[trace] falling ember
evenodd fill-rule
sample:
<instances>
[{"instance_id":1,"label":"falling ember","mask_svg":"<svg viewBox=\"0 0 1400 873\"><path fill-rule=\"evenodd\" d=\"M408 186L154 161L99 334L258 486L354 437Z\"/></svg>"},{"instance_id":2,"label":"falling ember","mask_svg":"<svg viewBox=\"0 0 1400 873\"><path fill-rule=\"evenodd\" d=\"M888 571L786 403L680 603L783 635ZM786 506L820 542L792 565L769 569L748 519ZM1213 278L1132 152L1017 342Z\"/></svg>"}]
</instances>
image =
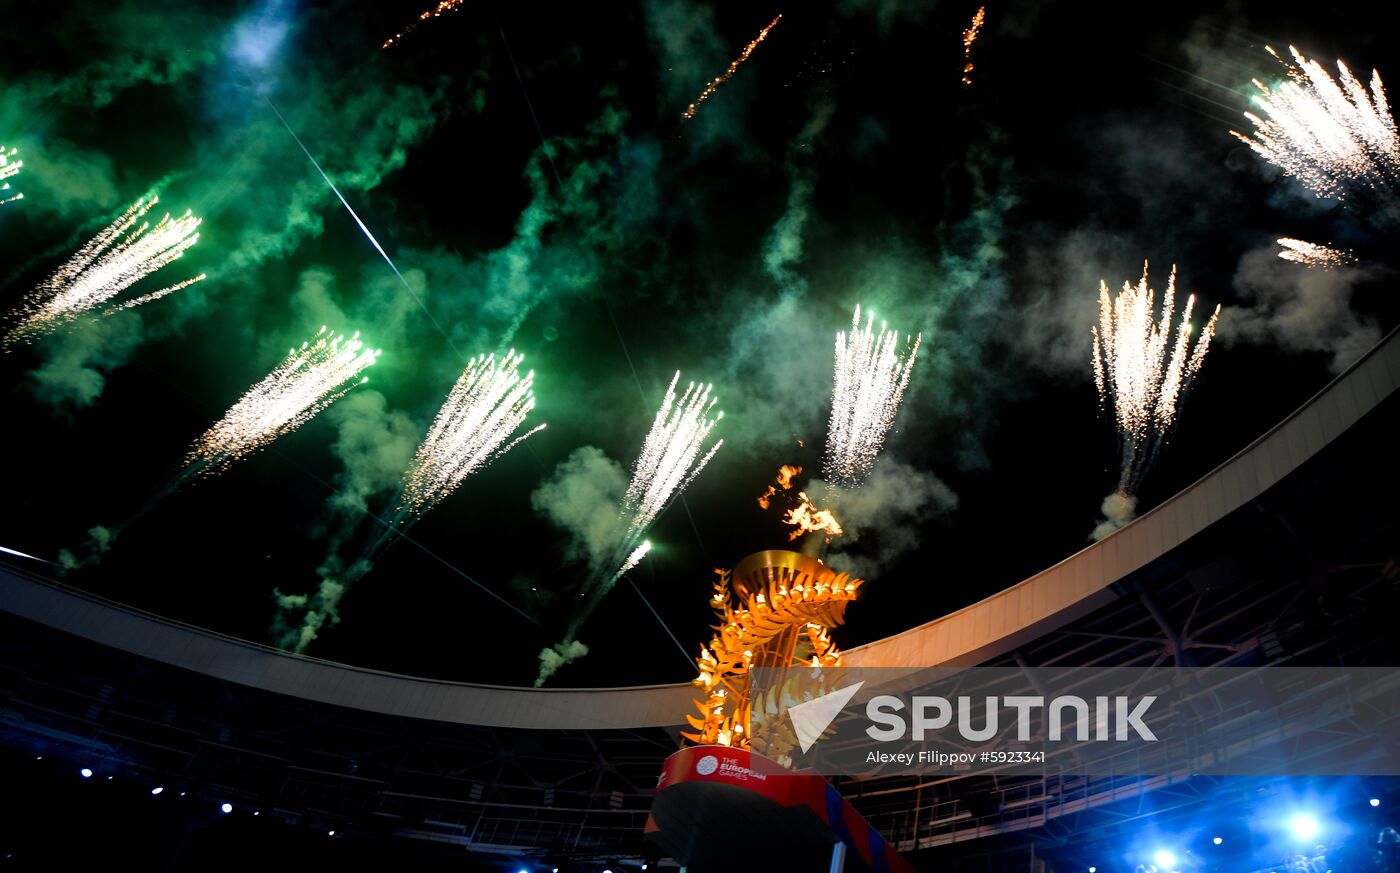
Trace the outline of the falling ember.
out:
<instances>
[{"instance_id":1,"label":"falling ember","mask_svg":"<svg viewBox=\"0 0 1400 873\"><path fill-rule=\"evenodd\" d=\"M7 148L0 144L0 205L24 198L22 192L11 194L5 193L11 190L10 183L6 180L17 175L23 167L23 160L14 160L16 153L16 148Z\"/></svg>"},{"instance_id":2,"label":"falling ember","mask_svg":"<svg viewBox=\"0 0 1400 873\"><path fill-rule=\"evenodd\" d=\"M1102 404L1112 404L1119 434L1123 442L1123 460L1118 492L1132 493L1176 419L1181 395L1199 371L1214 332L1220 309L1218 305L1191 350L1190 345L1191 324L1190 317L1196 298L1189 296L1173 342L1171 338L1171 322L1174 314L1176 270L1174 266L1163 298L1161 320L1156 320L1154 294L1147 285L1147 264L1138 286L1127 283L1116 297L1111 298L1107 284L1101 281L1099 325L1092 328L1094 375Z\"/></svg>"},{"instance_id":3,"label":"falling ember","mask_svg":"<svg viewBox=\"0 0 1400 873\"><path fill-rule=\"evenodd\" d=\"M384 41L381 45L381 49L388 49L399 43L410 34L422 23L434 18L440 17L446 13L454 11L460 7L465 0L442 0L433 7L423 12L413 21L392 37Z\"/></svg>"},{"instance_id":4,"label":"falling ember","mask_svg":"<svg viewBox=\"0 0 1400 873\"><path fill-rule=\"evenodd\" d=\"M962 38L964 48L965 62L962 78L962 83L966 86L972 84L971 74L975 68L971 58L972 45L976 40L985 21L986 7L979 8L974 15L968 28L963 31Z\"/></svg>"},{"instance_id":5,"label":"falling ember","mask_svg":"<svg viewBox=\"0 0 1400 873\"><path fill-rule=\"evenodd\" d=\"M315 337L290 351L284 361L265 378L250 388L229 411L193 444L184 462L204 474L220 473L235 461L251 454L279 437L296 429L367 378L359 378L363 370L375 363L381 352L365 348L357 333L348 339L322 327Z\"/></svg>"},{"instance_id":6,"label":"falling ember","mask_svg":"<svg viewBox=\"0 0 1400 873\"><path fill-rule=\"evenodd\" d=\"M62 267L33 291L21 308L22 319L6 338L7 343L41 336L86 313L100 310L107 314L157 299L201 280L203 275L103 310L106 303L141 279L181 257L200 238L197 229L202 221L188 212L173 220L168 213L153 226L141 219L158 203L158 198L140 200L84 246Z\"/></svg>"},{"instance_id":7,"label":"falling ember","mask_svg":"<svg viewBox=\"0 0 1400 873\"><path fill-rule=\"evenodd\" d=\"M1253 99L1262 109L1262 117L1246 111L1245 116L1255 127L1254 137L1230 131L1257 153L1322 197L1344 198L1349 186L1372 188L1400 184L1400 142L1379 74L1373 69L1369 94L1343 62L1337 61L1339 79L1334 80L1318 62L1306 59L1296 48L1289 46L1295 64L1284 60L1271 48L1267 50L1286 67L1288 79L1274 89L1255 79L1254 84L1261 93Z\"/></svg>"},{"instance_id":8,"label":"falling ember","mask_svg":"<svg viewBox=\"0 0 1400 873\"><path fill-rule=\"evenodd\" d=\"M888 331L883 323L878 334L873 332L873 314L869 318L864 329L859 328L861 309L856 306L850 332L838 332L835 347L834 386L823 472L828 480L847 487L857 487L869 472L893 424L909 380L921 340L921 333L900 352L898 331Z\"/></svg>"},{"instance_id":9,"label":"falling ember","mask_svg":"<svg viewBox=\"0 0 1400 873\"><path fill-rule=\"evenodd\" d=\"M1278 256L1283 259L1303 264L1309 267L1320 267L1328 270L1355 261L1355 257L1349 253L1327 246L1290 238L1281 238L1277 240L1281 248Z\"/></svg>"},{"instance_id":10,"label":"falling ember","mask_svg":"<svg viewBox=\"0 0 1400 873\"><path fill-rule=\"evenodd\" d=\"M683 113L683 119L690 119L694 117L700 105L708 99L717 89L721 85L728 81L742 64L747 60L759 44L764 41L771 30L783 18L780 13L772 22L761 30L755 39L746 45L738 57L730 63L725 72L708 83L697 98Z\"/></svg>"},{"instance_id":11,"label":"falling ember","mask_svg":"<svg viewBox=\"0 0 1400 873\"><path fill-rule=\"evenodd\" d=\"M765 493L756 500L762 509L769 509L771 505L771 499L776 496L779 490L786 491L791 490L793 477L801 474L803 468L799 466L787 465L782 465L774 482L766 487Z\"/></svg>"},{"instance_id":12,"label":"falling ember","mask_svg":"<svg viewBox=\"0 0 1400 873\"><path fill-rule=\"evenodd\" d=\"M499 363L494 355L479 356L471 360L442 406L405 477L399 513L417 517L447 496L468 476L545 427L541 424L511 440L511 435L521 426L535 405L532 371L520 376L519 367L525 357L511 349Z\"/></svg>"},{"instance_id":13,"label":"falling ember","mask_svg":"<svg viewBox=\"0 0 1400 873\"><path fill-rule=\"evenodd\" d=\"M786 524L793 525L797 528L789 534L789 540L796 540L807 532L824 532L828 538L842 534L843 530L831 509L817 509L805 492L799 492L799 504L786 512L783 520Z\"/></svg>"}]
</instances>

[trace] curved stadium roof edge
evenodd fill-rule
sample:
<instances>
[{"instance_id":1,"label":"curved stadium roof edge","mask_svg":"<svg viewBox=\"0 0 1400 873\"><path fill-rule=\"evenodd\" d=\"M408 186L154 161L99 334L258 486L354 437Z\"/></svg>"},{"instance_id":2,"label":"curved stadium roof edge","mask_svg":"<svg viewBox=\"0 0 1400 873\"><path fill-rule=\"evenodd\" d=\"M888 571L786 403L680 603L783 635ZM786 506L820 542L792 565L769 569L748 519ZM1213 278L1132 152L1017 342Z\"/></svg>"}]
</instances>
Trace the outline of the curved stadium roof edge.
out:
<instances>
[{"instance_id":1,"label":"curved stadium roof edge","mask_svg":"<svg viewBox=\"0 0 1400 873\"><path fill-rule=\"evenodd\" d=\"M964 608L914 628L845 652L849 666L916 668L969 665L996 658L1117 598L1111 584L1158 558L1260 495L1362 418L1400 387L1400 333L1398 329L1284 420L1217 468L1118 532L1031 577ZM299 656L152 615L0 566L0 608L17 616L127 652L237 684L333 705L398 716L470 725L520 729L620 729L674 726L689 709L692 689L688 684L585 689L537 689L480 685L406 676Z\"/></svg>"}]
</instances>

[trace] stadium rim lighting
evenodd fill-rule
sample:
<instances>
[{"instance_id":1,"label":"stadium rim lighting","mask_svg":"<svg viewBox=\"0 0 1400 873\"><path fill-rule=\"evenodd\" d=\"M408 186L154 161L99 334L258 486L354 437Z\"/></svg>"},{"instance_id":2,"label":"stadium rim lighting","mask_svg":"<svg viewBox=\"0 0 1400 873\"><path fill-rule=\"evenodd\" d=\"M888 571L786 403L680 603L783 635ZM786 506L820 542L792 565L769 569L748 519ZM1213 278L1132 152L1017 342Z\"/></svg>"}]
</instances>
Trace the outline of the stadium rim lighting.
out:
<instances>
[{"instance_id":1,"label":"stadium rim lighting","mask_svg":"<svg viewBox=\"0 0 1400 873\"><path fill-rule=\"evenodd\" d=\"M1174 867L1177 859L1174 854L1170 851L1163 849L1157 851L1153 857L1154 863L1160 868L1166 869Z\"/></svg>"},{"instance_id":2,"label":"stadium rim lighting","mask_svg":"<svg viewBox=\"0 0 1400 873\"><path fill-rule=\"evenodd\" d=\"M1297 813L1289 819L1288 826L1296 838L1302 841L1311 841L1320 833L1321 827L1316 818L1308 813Z\"/></svg>"}]
</instances>

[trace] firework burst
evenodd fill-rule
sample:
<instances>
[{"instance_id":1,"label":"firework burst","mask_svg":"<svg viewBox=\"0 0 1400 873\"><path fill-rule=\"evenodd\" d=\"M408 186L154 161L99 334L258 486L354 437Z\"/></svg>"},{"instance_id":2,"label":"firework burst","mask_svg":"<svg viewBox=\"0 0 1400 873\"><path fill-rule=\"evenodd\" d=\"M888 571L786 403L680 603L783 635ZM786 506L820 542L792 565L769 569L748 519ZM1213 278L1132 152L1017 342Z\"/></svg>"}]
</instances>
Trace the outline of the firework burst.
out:
<instances>
[{"instance_id":1,"label":"firework burst","mask_svg":"<svg viewBox=\"0 0 1400 873\"><path fill-rule=\"evenodd\" d=\"M205 475L221 472L234 462L255 452L279 437L298 428L357 385L368 381L360 373L377 361L380 351L365 348L357 333L348 338L323 328L312 339L289 351L287 357L266 377L250 388L228 412L194 443L186 457L187 468Z\"/></svg>"},{"instance_id":2,"label":"firework burst","mask_svg":"<svg viewBox=\"0 0 1400 873\"><path fill-rule=\"evenodd\" d=\"M565 664L584 656L589 649L577 640L577 632L605 596L623 575L637 566L653 547L644 537L659 514L698 476L724 443L721 439L705 450L705 443L724 413L713 411L717 400L711 396L712 386L691 383L678 398L676 391L681 373L676 371L645 440L622 501L620 526L616 544L593 565L579 595L582 601L571 617L563 641L540 652L540 671L535 682L537 688Z\"/></svg>"},{"instance_id":3,"label":"firework burst","mask_svg":"<svg viewBox=\"0 0 1400 873\"><path fill-rule=\"evenodd\" d=\"M8 194L11 189L11 185L7 180L17 175L23 167L23 161L14 159L17 152L15 148L7 148L0 144L0 205L24 198L23 194L19 192Z\"/></svg>"},{"instance_id":4,"label":"firework burst","mask_svg":"<svg viewBox=\"0 0 1400 873\"><path fill-rule=\"evenodd\" d=\"M986 10L984 6L979 8L973 17L968 28L963 31L962 38L964 49L965 61L962 79L962 84L966 86L972 84L971 74L975 68L971 57L973 44L976 40L985 21Z\"/></svg>"},{"instance_id":5,"label":"firework burst","mask_svg":"<svg viewBox=\"0 0 1400 873\"><path fill-rule=\"evenodd\" d=\"M1277 240L1281 248L1279 258L1303 264L1309 267L1320 267L1324 269L1332 269L1355 261L1355 257L1350 253L1324 245L1316 244L1292 238L1281 238Z\"/></svg>"},{"instance_id":6,"label":"firework burst","mask_svg":"<svg viewBox=\"0 0 1400 873\"><path fill-rule=\"evenodd\" d=\"M683 113L683 118L688 120L695 116L700 105L706 101L718 88L732 77L738 69L750 56L760 43L766 39L769 33L783 17L780 13L765 27L758 34L729 65L724 73L709 82L696 99Z\"/></svg>"},{"instance_id":7,"label":"firework burst","mask_svg":"<svg viewBox=\"0 0 1400 873\"><path fill-rule=\"evenodd\" d=\"M1306 59L1296 48L1289 46L1294 63L1282 59L1271 47L1267 50L1285 66L1288 78L1274 89L1257 80L1253 81L1260 93L1253 98L1262 110L1262 116L1248 112L1244 115L1256 127L1253 137L1235 131L1231 133L1321 197L1345 198L1348 188L1394 186L1400 181L1400 142L1379 74L1373 69L1369 93L1342 61L1337 62L1339 77L1335 81L1317 61Z\"/></svg>"},{"instance_id":8,"label":"firework burst","mask_svg":"<svg viewBox=\"0 0 1400 873\"><path fill-rule=\"evenodd\" d=\"M898 331L888 331L883 323L878 334L873 331L873 314L869 317L864 328L860 326L861 309L856 306L850 332L838 332L835 347L834 386L823 472L827 480L846 487L857 487L869 472L893 424L909 380L921 341L921 333L900 349Z\"/></svg>"},{"instance_id":9,"label":"firework burst","mask_svg":"<svg viewBox=\"0 0 1400 873\"><path fill-rule=\"evenodd\" d=\"M413 463L405 477L397 518L418 517L447 496L468 476L545 427L541 424L511 440L511 435L522 425L535 404L533 392L533 370L522 376L518 370L525 357L511 349L499 363L494 354L473 358L457 381L416 453Z\"/></svg>"},{"instance_id":10,"label":"firework burst","mask_svg":"<svg viewBox=\"0 0 1400 873\"><path fill-rule=\"evenodd\" d=\"M1113 407L1117 428L1123 443L1123 458L1118 493L1131 494L1177 418L1181 396L1200 369L1209 346L1220 310L1218 305L1193 347L1190 340L1194 295L1189 296L1173 341L1171 334L1175 302L1175 266L1163 297L1160 319L1156 317L1154 293L1147 285L1147 263L1139 284L1126 283L1117 297L1111 297L1107 284L1100 282L1100 324L1091 328L1093 339L1092 364L1102 404Z\"/></svg>"},{"instance_id":11,"label":"firework burst","mask_svg":"<svg viewBox=\"0 0 1400 873\"><path fill-rule=\"evenodd\" d=\"M7 342L32 339L48 333L86 313L97 312L108 314L158 299L204 279L202 275L115 306L107 306L108 302L138 281L181 257L200 238L197 229L202 221L188 212L175 219L167 213L152 226L144 217L158 202L158 197L140 200L84 246L62 267L35 290L22 306L20 323L7 335Z\"/></svg>"},{"instance_id":12,"label":"firework burst","mask_svg":"<svg viewBox=\"0 0 1400 873\"><path fill-rule=\"evenodd\" d=\"M621 552L633 551L662 510L695 479L723 444L723 440L717 441L701 456L704 445L714 427L724 417L722 412L711 414L716 401L711 395L712 385L700 386L692 382L678 400L676 390L681 373L676 371L645 440L623 500L627 525Z\"/></svg>"}]
</instances>

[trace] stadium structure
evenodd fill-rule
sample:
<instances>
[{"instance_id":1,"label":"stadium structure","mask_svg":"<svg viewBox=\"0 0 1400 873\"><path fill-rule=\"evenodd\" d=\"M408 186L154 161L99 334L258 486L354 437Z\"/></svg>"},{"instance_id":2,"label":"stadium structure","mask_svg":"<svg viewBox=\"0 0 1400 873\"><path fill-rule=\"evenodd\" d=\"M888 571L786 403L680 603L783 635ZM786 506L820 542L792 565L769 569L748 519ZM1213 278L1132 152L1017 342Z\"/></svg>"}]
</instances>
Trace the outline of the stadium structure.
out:
<instances>
[{"instance_id":1,"label":"stadium structure","mask_svg":"<svg viewBox=\"0 0 1400 873\"><path fill-rule=\"evenodd\" d=\"M619 870L669 863L643 834L663 763L674 752L696 689L686 685L564 690L491 687L395 675L290 654L147 614L38 578L16 565L0 568L0 736L15 784L47 777L111 783L112 797L192 811L166 814L180 836L163 860L174 866L198 839L203 818L295 831L334 842L340 852L391 842L428 863L448 858L455 869ZM1224 464L1113 535L984 600L916 628L846 651L847 665L914 668L992 665L1011 668L1194 665L1400 665L1395 617L1400 611L1400 452L1400 338L1394 333L1300 408ZM1161 869L1258 870L1259 818L1297 788L1283 779L1192 776L1188 771L1084 778L1047 771L1038 775L889 776L835 779L840 794L916 869L955 871L1132 871L1134 852L1185 854ZM1381 815L1400 800L1400 782L1356 779L1329 800L1329 816ZM1337 751L1400 743L1400 733L1343 711L1315 714ZM1231 713L1228 698L1217 715L1248 732L1249 712ZM1282 751L1298 762L1322 750L1301 742ZM23 849L23 835L3 837Z\"/></svg>"}]
</instances>

